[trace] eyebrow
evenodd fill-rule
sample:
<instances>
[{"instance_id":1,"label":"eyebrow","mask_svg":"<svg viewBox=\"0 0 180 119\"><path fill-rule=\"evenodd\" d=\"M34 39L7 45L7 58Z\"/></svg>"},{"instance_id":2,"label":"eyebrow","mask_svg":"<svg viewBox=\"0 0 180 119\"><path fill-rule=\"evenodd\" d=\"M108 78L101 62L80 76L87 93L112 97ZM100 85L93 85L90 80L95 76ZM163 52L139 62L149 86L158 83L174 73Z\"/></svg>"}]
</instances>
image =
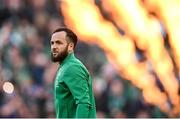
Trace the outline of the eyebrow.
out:
<instances>
[{"instance_id":1,"label":"eyebrow","mask_svg":"<svg viewBox=\"0 0 180 119\"><path fill-rule=\"evenodd\" d=\"M52 41L51 39L50 43L54 42L58 43L56 42L62 43L62 41L61 41L57 39L58 40L54 40Z\"/></svg>"},{"instance_id":2,"label":"eyebrow","mask_svg":"<svg viewBox=\"0 0 180 119\"><path fill-rule=\"evenodd\" d=\"M58 38L55 38L53 41L53 42L60 41L60 42L62 41ZM52 39L50 40L52 41Z\"/></svg>"}]
</instances>

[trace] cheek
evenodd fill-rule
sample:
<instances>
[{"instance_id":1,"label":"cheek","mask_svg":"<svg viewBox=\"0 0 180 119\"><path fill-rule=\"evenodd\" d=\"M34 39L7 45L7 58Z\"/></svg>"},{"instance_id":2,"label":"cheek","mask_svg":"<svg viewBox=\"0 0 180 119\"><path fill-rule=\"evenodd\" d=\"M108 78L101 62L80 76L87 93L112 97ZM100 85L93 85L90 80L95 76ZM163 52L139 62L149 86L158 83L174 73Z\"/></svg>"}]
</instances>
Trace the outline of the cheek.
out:
<instances>
[{"instance_id":1,"label":"cheek","mask_svg":"<svg viewBox=\"0 0 180 119\"><path fill-rule=\"evenodd\" d=\"M67 49L67 45L63 44L58 45L56 47L56 51L60 53Z\"/></svg>"},{"instance_id":2,"label":"cheek","mask_svg":"<svg viewBox=\"0 0 180 119\"><path fill-rule=\"evenodd\" d=\"M52 52L53 50L52 46L51 48L50 46L51 50Z\"/></svg>"},{"instance_id":3,"label":"cheek","mask_svg":"<svg viewBox=\"0 0 180 119\"><path fill-rule=\"evenodd\" d=\"M59 45L57 48L58 51L62 51L64 48L64 46L63 45Z\"/></svg>"},{"instance_id":4,"label":"cheek","mask_svg":"<svg viewBox=\"0 0 180 119\"><path fill-rule=\"evenodd\" d=\"M58 46L58 50L62 51L64 48L64 46L60 46L59 48Z\"/></svg>"}]
</instances>

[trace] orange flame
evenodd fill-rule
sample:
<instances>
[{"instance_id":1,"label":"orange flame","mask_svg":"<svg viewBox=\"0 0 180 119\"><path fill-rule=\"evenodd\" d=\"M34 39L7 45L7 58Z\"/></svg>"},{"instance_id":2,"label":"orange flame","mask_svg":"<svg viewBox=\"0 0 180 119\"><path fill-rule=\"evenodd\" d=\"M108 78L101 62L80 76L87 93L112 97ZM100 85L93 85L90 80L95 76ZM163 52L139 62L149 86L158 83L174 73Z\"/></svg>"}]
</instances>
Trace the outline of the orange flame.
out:
<instances>
[{"instance_id":1,"label":"orange flame","mask_svg":"<svg viewBox=\"0 0 180 119\"><path fill-rule=\"evenodd\" d=\"M109 0L104 0L103 2L103 6L106 10L112 14L112 18L116 23L119 27L123 28L127 33L128 34L135 37L135 41L141 49L146 50L146 56L151 62L153 67L161 81L161 82L165 88L169 95L173 104L177 107L179 107L180 101L179 103L178 90L178 82L173 73L173 64L170 57L167 52L164 46L163 45L163 39L160 32L160 26L157 21L156 19L149 15L148 14L148 13L141 5L138 0L121 0L117 1L115 0L107 1Z\"/></svg>"},{"instance_id":2,"label":"orange flame","mask_svg":"<svg viewBox=\"0 0 180 119\"><path fill-rule=\"evenodd\" d=\"M180 29L180 21L179 23L180 17L180 1L176 0L170 0L172 1L167 0L163 1L159 0L146 0L145 3L147 4L145 4L149 11L154 12L160 19L164 25L166 29L169 36L169 43L172 51L173 57L174 60L178 69L179 74L180 76L180 51L179 53L180 47L179 49L180 43L180 34L178 33ZM174 97L176 101L175 104L176 106L173 111L175 112L173 113L180 113L180 96L178 97ZM174 89L174 87L171 88ZM180 89L180 86L179 87Z\"/></svg>"},{"instance_id":3,"label":"orange flame","mask_svg":"<svg viewBox=\"0 0 180 119\"><path fill-rule=\"evenodd\" d=\"M170 57L163 45L163 39L160 33L160 27L156 19L148 16L148 14L138 1L132 0L118 0L120 1L112 0L111 1L105 0L103 1L103 5L106 10L112 14L112 18L116 23L119 27L123 28L128 35L124 36L120 35L116 28L112 23L105 20L98 9L94 4L92 0L67 0L61 2L61 6L63 15L65 19L65 24L76 32L82 41L89 43L95 43L99 45L106 53L107 57L116 67L120 74L133 83L134 85L143 90L143 94L147 102L151 103L160 107L163 111L168 112L169 110L167 103L167 96L159 90L156 86L154 76L149 73L147 66L148 61L151 63L154 69L162 83L169 95L173 103L178 107L178 84L176 79L173 73L173 65ZM134 40L137 44L139 48L146 51L145 55L148 60L143 63L138 62L135 56L136 51L135 47ZM129 36L133 38L132 40Z\"/></svg>"}]
</instances>

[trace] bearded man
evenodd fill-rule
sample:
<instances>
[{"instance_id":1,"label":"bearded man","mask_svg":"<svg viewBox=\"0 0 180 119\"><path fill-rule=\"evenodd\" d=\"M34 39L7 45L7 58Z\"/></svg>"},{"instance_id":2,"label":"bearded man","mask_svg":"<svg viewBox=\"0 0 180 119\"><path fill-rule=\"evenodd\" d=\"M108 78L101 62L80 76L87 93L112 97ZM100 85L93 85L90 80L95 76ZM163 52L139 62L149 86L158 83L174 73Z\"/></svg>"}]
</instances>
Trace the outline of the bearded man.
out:
<instances>
[{"instance_id":1,"label":"bearded man","mask_svg":"<svg viewBox=\"0 0 180 119\"><path fill-rule=\"evenodd\" d=\"M78 40L77 37L73 31L67 28L57 28L52 34L50 43L51 45L51 57L53 62L58 62L59 64L59 69L58 69L54 83L54 98L55 102L56 118L95 118L96 116L96 110L94 96L92 85L92 79L87 69L80 60L76 58L74 54L74 50L76 46Z\"/></svg>"}]
</instances>

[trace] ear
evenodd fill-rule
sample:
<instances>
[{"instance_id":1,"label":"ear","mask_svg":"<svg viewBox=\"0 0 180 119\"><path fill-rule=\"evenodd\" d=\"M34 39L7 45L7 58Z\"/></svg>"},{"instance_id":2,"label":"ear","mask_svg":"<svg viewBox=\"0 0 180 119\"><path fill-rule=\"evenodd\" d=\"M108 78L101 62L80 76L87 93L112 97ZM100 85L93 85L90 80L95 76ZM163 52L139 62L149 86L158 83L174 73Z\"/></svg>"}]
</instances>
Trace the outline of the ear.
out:
<instances>
[{"instance_id":1,"label":"ear","mask_svg":"<svg viewBox=\"0 0 180 119\"><path fill-rule=\"evenodd\" d=\"M68 52L72 52L74 49L74 43L69 43L68 48Z\"/></svg>"}]
</instances>

